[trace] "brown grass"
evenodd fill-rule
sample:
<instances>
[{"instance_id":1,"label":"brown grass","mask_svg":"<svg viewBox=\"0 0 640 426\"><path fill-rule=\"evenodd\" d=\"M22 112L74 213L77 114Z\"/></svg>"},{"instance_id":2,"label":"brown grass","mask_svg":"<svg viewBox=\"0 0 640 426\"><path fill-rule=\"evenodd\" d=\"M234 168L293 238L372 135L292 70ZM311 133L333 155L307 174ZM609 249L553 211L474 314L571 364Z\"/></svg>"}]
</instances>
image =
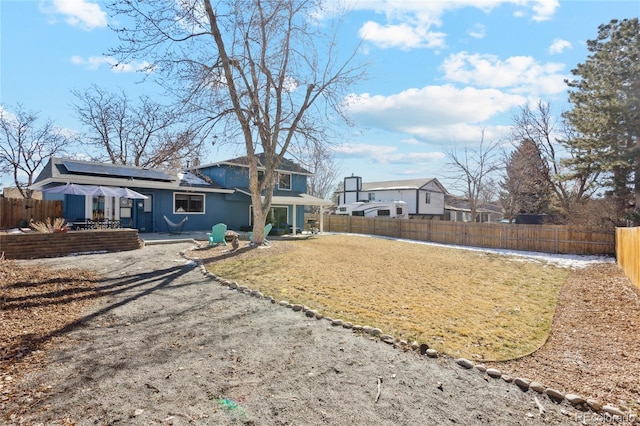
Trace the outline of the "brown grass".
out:
<instances>
[{"instance_id":1,"label":"brown grass","mask_svg":"<svg viewBox=\"0 0 640 426\"><path fill-rule=\"evenodd\" d=\"M358 236L327 235L319 238L288 242L276 241L273 248L251 250L237 256L223 256L207 264L207 269L215 274L241 283L277 299L305 305L333 318L339 318L356 324L374 326L398 338L426 343L437 350L453 356L490 360L505 360L522 356L535 350L544 343L549 333L559 292L568 275L568 270L535 262L522 262L507 256Z\"/></svg>"}]
</instances>

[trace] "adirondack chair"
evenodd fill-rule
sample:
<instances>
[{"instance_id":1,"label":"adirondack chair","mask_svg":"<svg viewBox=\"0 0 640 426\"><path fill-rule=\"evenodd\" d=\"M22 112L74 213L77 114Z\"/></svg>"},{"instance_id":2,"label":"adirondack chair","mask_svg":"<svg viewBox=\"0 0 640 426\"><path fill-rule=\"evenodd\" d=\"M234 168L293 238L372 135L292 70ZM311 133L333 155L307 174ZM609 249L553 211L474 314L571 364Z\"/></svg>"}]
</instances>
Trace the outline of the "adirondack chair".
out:
<instances>
[{"instance_id":1,"label":"adirondack chair","mask_svg":"<svg viewBox=\"0 0 640 426\"><path fill-rule=\"evenodd\" d=\"M223 223L218 223L212 227L211 233L207 233L208 238L210 246L215 247L219 245L227 245L225 238L227 229L227 225Z\"/></svg>"},{"instance_id":2,"label":"adirondack chair","mask_svg":"<svg viewBox=\"0 0 640 426\"><path fill-rule=\"evenodd\" d=\"M187 216L178 223L175 223L170 220L165 216L167 215L163 215L163 217L167 226L168 233L171 234L181 234L183 229L185 225L188 220L188 216Z\"/></svg>"},{"instance_id":3,"label":"adirondack chair","mask_svg":"<svg viewBox=\"0 0 640 426\"><path fill-rule=\"evenodd\" d=\"M263 241L265 245L269 245L270 243L267 239L267 237L273 226L271 223L269 223L265 225L264 232L264 241ZM249 235L249 239L253 244L253 232L250 232Z\"/></svg>"}]
</instances>

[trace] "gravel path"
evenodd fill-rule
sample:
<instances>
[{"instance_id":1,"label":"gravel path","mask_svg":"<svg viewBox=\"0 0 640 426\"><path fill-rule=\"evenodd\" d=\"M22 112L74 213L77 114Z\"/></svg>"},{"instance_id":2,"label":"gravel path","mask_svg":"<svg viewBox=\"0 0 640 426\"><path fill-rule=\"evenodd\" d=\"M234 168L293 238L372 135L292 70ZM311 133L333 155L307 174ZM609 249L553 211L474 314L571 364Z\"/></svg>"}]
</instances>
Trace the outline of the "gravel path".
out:
<instances>
[{"instance_id":1,"label":"gravel path","mask_svg":"<svg viewBox=\"0 0 640 426\"><path fill-rule=\"evenodd\" d=\"M432 358L396 348L379 340L305 315L258 298L230 290L203 274L197 264L184 258L180 252L193 247L191 243L148 246L137 251L29 261L45 266L91 268L106 277L100 287L107 295L88 311L80 326L70 331L50 354L47 369L26 377L25 388L43 390L38 398L21 400L9 409L14 424L121 424L221 425L242 424L269 425L361 425L448 424L543 425L598 424L591 412L579 412L567 403L557 404L532 390L523 393L516 385L473 369L466 370L447 357Z\"/></svg>"}]
</instances>

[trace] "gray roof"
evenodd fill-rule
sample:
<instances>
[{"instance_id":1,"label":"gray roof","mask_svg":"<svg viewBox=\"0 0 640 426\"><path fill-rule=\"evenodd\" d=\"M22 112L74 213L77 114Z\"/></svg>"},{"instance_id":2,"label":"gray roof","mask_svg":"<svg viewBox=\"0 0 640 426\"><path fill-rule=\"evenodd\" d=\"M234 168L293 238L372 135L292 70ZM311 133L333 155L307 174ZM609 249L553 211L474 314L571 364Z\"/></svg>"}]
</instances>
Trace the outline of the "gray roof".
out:
<instances>
[{"instance_id":1,"label":"gray roof","mask_svg":"<svg viewBox=\"0 0 640 426\"><path fill-rule=\"evenodd\" d=\"M443 185L435 178L424 178L422 179L394 180L392 181L366 182L362 182L362 191L385 190L414 189L418 190L433 182L442 189L445 194L447 192Z\"/></svg>"},{"instance_id":2,"label":"gray roof","mask_svg":"<svg viewBox=\"0 0 640 426\"><path fill-rule=\"evenodd\" d=\"M58 184L70 183L94 185L131 187L138 188L180 190L188 190L192 188L208 192L219 192L232 193L234 190L226 189L214 182L208 182L187 172L119 165L52 157L42 171L35 180L32 189L42 189Z\"/></svg>"},{"instance_id":3,"label":"gray roof","mask_svg":"<svg viewBox=\"0 0 640 426\"><path fill-rule=\"evenodd\" d=\"M299 164L290 159L284 158L277 167L276 171L293 173L305 175L312 175L313 173L299 165ZM248 156L239 157L219 162L202 165L195 167L195 169L200 169L210 167L212 166L225 165L248 167L249 163ZM258 161L258 169L264 169L263 163L265 163L264 152L256 155Z\"/></svg>"}]
</instances>

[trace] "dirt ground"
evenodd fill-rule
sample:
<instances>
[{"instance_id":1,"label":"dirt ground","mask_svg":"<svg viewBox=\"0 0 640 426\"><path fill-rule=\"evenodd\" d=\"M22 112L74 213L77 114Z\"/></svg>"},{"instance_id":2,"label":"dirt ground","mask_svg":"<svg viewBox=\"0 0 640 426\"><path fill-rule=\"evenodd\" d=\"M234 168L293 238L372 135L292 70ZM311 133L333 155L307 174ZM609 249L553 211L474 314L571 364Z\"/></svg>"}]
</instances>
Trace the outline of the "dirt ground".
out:
<instances>
[{"instance_id":1,"label":"dirt ground","mask_svg":"<svg viewBox=\"0 0 640 426\"><path fill-rule=\"evenodd\" d=\"M319 320L255 297L228 289L203 274L198 265L179 254L194 247L190 243L149 246L136 251L20 262L35 267L75 268L88 267L103 278L96 283L101 296L91 303L76 326L63 328L51 338L40 367L6 380L4 386L12 389L10 396L0 401L1 420L8 424L122 424L225 425L229 424L290 425L508 424L513 425L563 424L604 424L608 419L594 413L577 410L565 401L561 405L531 390L523 392L515 385L477 371L463 369L447 357L429 358L414 351L404 351L371 337ZM569 384L563 372L567 360L550 349L548 359L538 358L547 368L539 368L535 361L513 364L523 376L575 393L585 370L602 379L595 388L637 385L637 369L614 363L631 379L627 382L603 380L598 364L590 364L583 370L571 370ZM594 333L591 342L594 347L625 336L611 328L608 333ZM582 362L616 355L616 351L583 353ZM618 346L636 367L638 354L637 347ZM545 372L561 381L558 385L539 378L532 373ZM587 332L595 317L587 317L580 332ZM608 388L601 396L626 397ZM562 330L554 327L550 345ZM501 370L509 373L511 365L500 365ZM562 320L574 324L583 317ZM577 297L569 294L562 304ZM621 422L631 423L629 416Z\"/></svg>"}]
</instances>

